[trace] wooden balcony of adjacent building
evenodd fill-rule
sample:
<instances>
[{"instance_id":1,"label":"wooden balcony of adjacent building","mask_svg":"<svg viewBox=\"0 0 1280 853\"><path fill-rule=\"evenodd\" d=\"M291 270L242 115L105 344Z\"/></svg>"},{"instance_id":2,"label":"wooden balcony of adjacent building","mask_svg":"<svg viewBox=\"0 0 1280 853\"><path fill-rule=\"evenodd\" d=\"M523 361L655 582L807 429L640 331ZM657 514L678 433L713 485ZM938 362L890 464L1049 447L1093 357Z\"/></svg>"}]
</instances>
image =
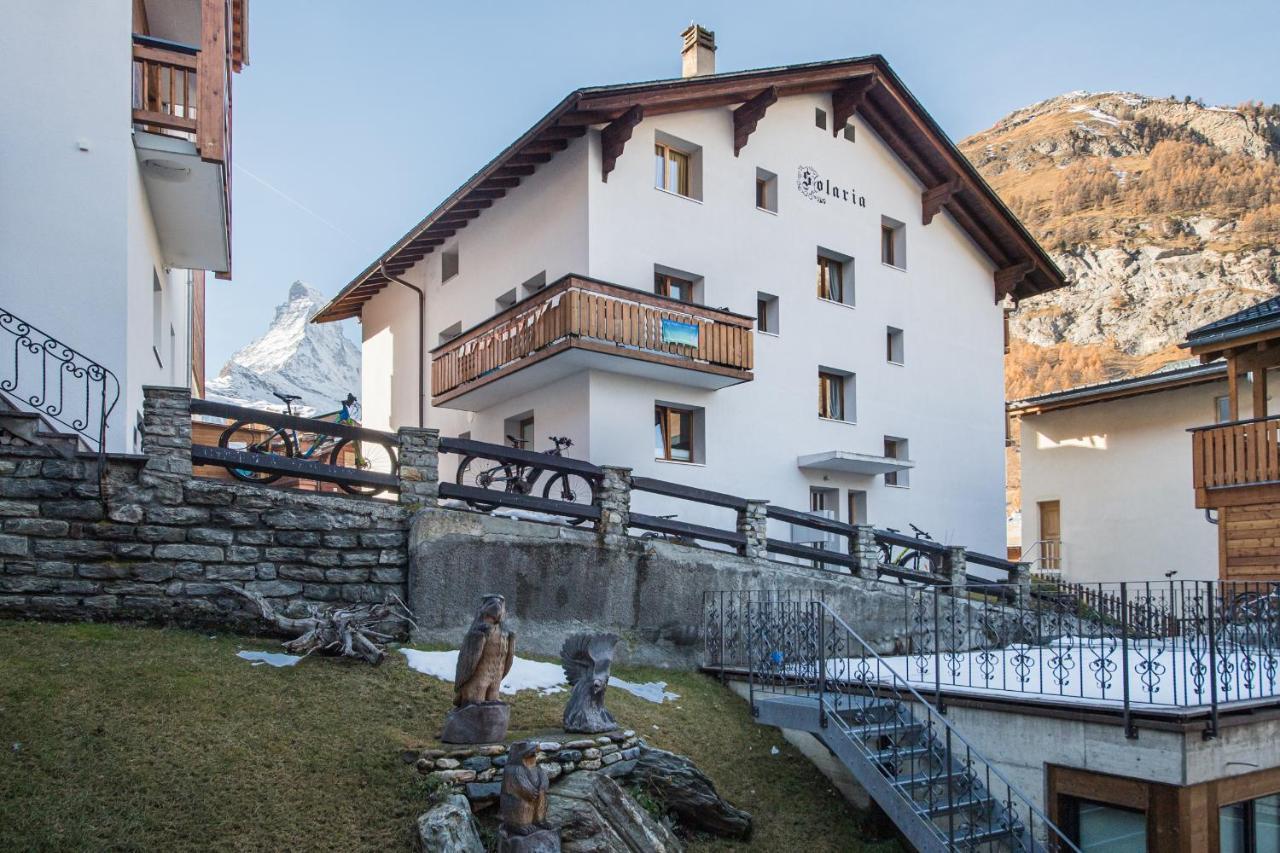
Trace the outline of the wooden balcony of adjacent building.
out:
<instances>
[{"instance_id":1,"label":"wooden balcony of adjacent building","mask_svg":"<svg viewBox=\"0 0 1280 853\"><path fill-rule=\"evenodd\" d=\"M1191 429L1193 484L1198 508L1214 509L1260 503L1280 502L1280 415L1220 423Z\"/></svg>"},{"instance_id":2,"label":"wooden balcony of adjacent building","mask_svg":"<svg viewBox=\"0 0 1280 853\"><path fill-rule=\"evenodd\" d=\"M432 405L474 412L588 369L619 373L706 389L717 389L752 380L754 318L571 274L432 350L431 379Z\"/></svg>"},{"instance_id":3,"label":"wooden balcony of adjacent building","mask_svg":"<svg viewBox=\"0 0 1280 853\"><path fill-rule=\"evenodd\" d=\"M182 268L211 270L224 274L230 271L232 107L231 76L245 64L245 0L135 0L132 54L132 119L136 154L166 265Z\"/></svg>"}]
</instances>

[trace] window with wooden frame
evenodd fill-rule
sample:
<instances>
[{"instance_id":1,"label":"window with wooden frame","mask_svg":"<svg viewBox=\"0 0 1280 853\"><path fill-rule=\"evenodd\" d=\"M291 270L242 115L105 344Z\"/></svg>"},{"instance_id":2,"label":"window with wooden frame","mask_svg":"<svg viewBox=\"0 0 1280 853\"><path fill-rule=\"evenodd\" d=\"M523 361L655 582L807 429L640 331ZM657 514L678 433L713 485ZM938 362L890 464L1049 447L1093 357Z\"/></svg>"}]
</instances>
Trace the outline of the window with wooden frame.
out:
<instances>
[{"instance_id":1,"label":"window with wooden frame","mask_svg":"<svg viewBox=\"0 0 1280 853\"><path fill-rule=\"evenodd\" d=\"M768 334L777 335L779 331L779 301L777 296L763 292L757 292L757 331Z\"/></svg>"},{"instance_id":2,"label":"window with wooden frame","mask_svg":"<svg viewBox=\"0 0 1280 853\"><path fill-rule=\"evenodd\" d=\"M819 417L832 420L848 420L848 409L846 405L847 388L853 375L846 373L840 373L832 370L820 368L818 374L818 389L819 393L818 408Z\"/></svg>"},{"instance_id":3,"label":"window with wooden frame","mask_svg":"<svg viewBox=\"0 0 1280 853\"><path fill-rule=\"evenodd\" d=\"M655 142L655 186L660 189L686 197L690 197L690 157L688 153L676 149L662 142Z\"/></svg>"},{"instance_id":4,"label":"window with wooden frame","mask_svg":"<svg viewBox=\"0 0 1280 853\"><path fill-rule=\"evenodd\" d=\"M662 404L655 404L655 458L671 461L684 462L695 462L695 411Z\"/></svg>"},{"instance_id":5,"label":"window with wooden frame","mask_svg":"<svg viewBox=\"0 0 1280 853\"><path fill-rule=\"evenodd\" d=\"M1219 810L1219 850L1223 853L1265 853L1280 850L1280 795L1273 794L1255 799L1222 806Z\"/></svg>"},{"instance_id":6,"label":"window with wooden frame","mask_svg":"<svg viewBox=\"0 0 1280 853\"><path fill-rule=\"evenodd\" d=\"M850 305L854 304L852 282L849 275L853 259L820 249L816 256L816 293L819 299Z\"/></svg>"},{"instance_id":7,"label":"window with wooden frame","mask_svg":"<svg viewBox=\"0 0 1280 853\"><path fill-rule=\"evenodd\" d=\"M656 295L664 296L684 302L692 303L694 282L670 274L655 272L655 279L654 291Z\"/></svg>"},{"instance_id":8,"label":"window with wooden frame","mask_svg":"<svg viewBox=\"0 0 1280 853\"><path fill-rule=\"evenodd\" d=\"M757 167L755 186L755 205L757 209L774 213L778 211L777 174Z\"/></svg>"},{"instance_id":9,"label":"window with wooden frame","mask_svg":"<svg viewBox=\"0 0 1280 853\"><path fill-rule=\"evenodd\" d=\"M901 438L884 436L884 457L892 459L908 459L908 440ZM884 481L886 485L905 487L909 486L908 471L904 469L899 471L891 471L884 474Z\"/></svg>"},{"instance_id":10,"label":"window with wooden frame","mask_svg":"<svg viewBox=\"0 0 1280 853\"><path fill-rule=\"evenodd\" d=\"M881 244L882 262L886 265L901 269L906 269L905 223L890 218L882 216L881 233Z\"/></svg>"},{"instance_id":11,"label":"window with wooden frame","mask_svg":"<svg viewBox=\"0 0 1280 853\"><path fill-rule=\"evenodd\" d=\"M904 334L903 330L893 327L886 327L886 358L889 363L899 365L903 365L905 356L904 351L905 347Z\"/></svg>"}]
</instances>

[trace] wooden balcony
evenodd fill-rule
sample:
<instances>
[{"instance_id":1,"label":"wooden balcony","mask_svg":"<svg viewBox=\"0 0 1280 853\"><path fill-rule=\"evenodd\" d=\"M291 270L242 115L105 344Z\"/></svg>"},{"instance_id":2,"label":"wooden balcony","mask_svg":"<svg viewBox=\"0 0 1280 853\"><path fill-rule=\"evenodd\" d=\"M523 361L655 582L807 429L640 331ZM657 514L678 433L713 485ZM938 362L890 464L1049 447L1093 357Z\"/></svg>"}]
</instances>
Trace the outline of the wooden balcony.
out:
<instances>
[{"instance_id":1,"label":"wooden balcony","mask_svg":"<svg viewBox=\"0 0 1280 853\"><path fill-rule=\"evenodd\" d=\"M753 318L683 302L639 290L569 275L550 286L432 351L432 405L475 411L584 369L630 374L713 390L753 379Z\"/></svg>"},{"instance_id":2,"label":"wooden balcony","mask_svg":"<svg viewBox=\"0 0 1280 853\"><path fill-rule=\"evenodd\" d=\"M220 55L201 51L198 47L135 34L133 48L133 122L140 127L153 132L179 136L195 144L202 158L207 161L225 162L228 154L230 103L226 94L229 69L225 52Z\"/></svg>"},{"instance_id":3,"label":"wooden balcony","mask_svg":"<svg viewBox=\"0 0 1280 853\"><path fill-rule=\"evenodd\" d=\"M1280 416L1236 421L1192 429L1193 483L1196 493L1196 506L1202 508L1236 506L1280 500Z\"/></svg>"}]
</instances>

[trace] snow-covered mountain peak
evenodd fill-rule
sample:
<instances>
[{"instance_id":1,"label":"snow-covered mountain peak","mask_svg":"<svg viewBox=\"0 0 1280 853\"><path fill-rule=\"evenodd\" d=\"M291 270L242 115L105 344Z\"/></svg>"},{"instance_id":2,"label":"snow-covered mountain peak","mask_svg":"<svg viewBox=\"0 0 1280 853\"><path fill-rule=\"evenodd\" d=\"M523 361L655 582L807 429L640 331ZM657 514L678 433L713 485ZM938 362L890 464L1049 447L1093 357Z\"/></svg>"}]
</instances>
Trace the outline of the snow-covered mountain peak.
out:
<instances>
[{"instance_id":1,"label":"snow-covered mountain peak","mask_svg":"<svg viewBox=\"0 0 1280 853\"><path fill-rule=\"evenodd\" d=\"M289 288L287 300L277 306L272 322L265 333L237 351L223 367L218 376L207 383L207 395L211 398L259 408L282 409L273 391L302 396L294 410L304 414L334 411L348 392L360 394L360 350L336 324L314 324L310 321L327 301L325 296L302 281L295 281Z\"/></svg>"}]
</instances>

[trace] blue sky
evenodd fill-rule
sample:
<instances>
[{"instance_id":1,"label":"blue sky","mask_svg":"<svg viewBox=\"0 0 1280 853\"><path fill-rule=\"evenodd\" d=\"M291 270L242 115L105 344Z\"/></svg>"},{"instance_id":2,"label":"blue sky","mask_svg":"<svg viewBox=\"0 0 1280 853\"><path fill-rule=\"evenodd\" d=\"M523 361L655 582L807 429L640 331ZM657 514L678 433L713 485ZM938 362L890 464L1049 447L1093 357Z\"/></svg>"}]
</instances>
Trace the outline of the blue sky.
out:
<instances>
[{"instance_id":1,"label":"blue sky","mask_svg":"<svg viewBox=\"0 0 1280 853\"><path fill-rule=\"evenodd\" d=\"M1273 39L1280 26L1280 2L1085 2L807 2L571 2L451 3L402 0L258 0L250 5L250 66L235 79L234 281L210 283L207 367L214 374L233 351L263 331L293 279L302 279L331 296L443 198L570 91L581 86L679 76L679 32L693 19L717 33L717 69L728 70L881 53L954 140L987 127L1016 107L1076 89L1136 91L1155 96L1190 94L1217 105L1253 100L1280 102L1280 56ZM358 340L353 320L344 323Z\"/></svg>"}]
</instances>

